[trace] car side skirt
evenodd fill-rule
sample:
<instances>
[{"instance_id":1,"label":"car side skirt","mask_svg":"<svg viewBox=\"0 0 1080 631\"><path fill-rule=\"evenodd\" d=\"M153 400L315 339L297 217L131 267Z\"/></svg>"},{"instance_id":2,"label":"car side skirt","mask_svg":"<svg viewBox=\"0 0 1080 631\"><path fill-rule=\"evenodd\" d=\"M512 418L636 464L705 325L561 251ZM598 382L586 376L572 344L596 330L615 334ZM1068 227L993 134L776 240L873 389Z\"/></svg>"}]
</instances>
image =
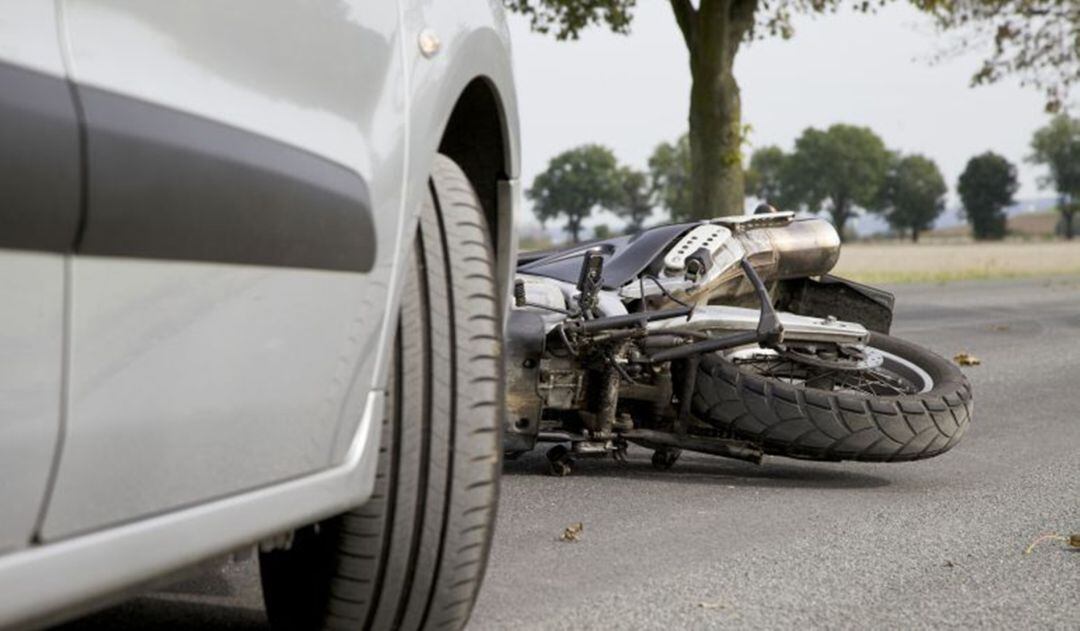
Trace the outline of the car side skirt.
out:
<instances>
[{"instance_id":1,"label":"car side skirt","mask_svg":"<svg viewBox=\"0 0 1080 631\"><path fill-rule=\"evenodd\" d=\"M353 509L369 497L373 489L378 451L378 434L370 430L384 411L384 392L376 391L368 395L360 425L343 463L327 470L268 487L81 536L31 548L0 557L0 628L40 627L105 606L119 594L142 587L158 578L318 520Z\"/></svg>"}]
</instances>

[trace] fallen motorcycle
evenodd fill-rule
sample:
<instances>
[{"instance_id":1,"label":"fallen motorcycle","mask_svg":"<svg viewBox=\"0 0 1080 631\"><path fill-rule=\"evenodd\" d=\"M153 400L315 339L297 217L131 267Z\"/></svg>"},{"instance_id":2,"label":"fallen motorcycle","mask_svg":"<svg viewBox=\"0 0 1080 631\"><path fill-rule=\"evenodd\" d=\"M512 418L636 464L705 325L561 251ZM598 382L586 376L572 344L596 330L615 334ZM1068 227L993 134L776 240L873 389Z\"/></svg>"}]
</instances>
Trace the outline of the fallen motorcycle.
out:
<instances>
[{"instance_id":1,"label":"fallen motorcycle","mask_svg":"<svg viewBox=\"0 0 1080 631\"><path fill-rule=\"evenodd\" d=\"M608 454L623 459L631 442L651 449L654 467L668 469L684 449L759 463L765 455L832 461L909 461L937 456L958 444L973 414L971 386L955 364L917 345L889 335L894 299L890 293L830 275L840 253L840 238L828 222L763 207L754 215L655 227L635 234L519 257L512 307L507 325L507 417L503 441L508 458L533 449L539 443L556 443L547 453L553 474L569 474L575 457Z\"/></svg>"}]
</instances>

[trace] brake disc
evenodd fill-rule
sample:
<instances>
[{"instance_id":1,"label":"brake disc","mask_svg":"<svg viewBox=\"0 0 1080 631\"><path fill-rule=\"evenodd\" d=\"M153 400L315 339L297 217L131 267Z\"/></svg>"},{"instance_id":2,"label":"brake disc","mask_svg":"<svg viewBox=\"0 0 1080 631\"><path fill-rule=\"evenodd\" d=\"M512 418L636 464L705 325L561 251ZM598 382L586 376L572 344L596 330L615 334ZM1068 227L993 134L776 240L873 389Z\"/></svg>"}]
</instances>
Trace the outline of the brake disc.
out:
<instances>
[{"instance_id":1,"label":"brake disc","mask_svg":"<svg viewBox=\"0 0 1080 631\"><path fill-rule=\"evenodd\" d=\"M810 366L845 371L864 371L880 367L884 361L884 356L874 349L866 347L839 346L839 353L823 352L814 348L808 352L804 349L789 347L780 351L779 355L787 359Z\"/></svg>"}]
</instances>

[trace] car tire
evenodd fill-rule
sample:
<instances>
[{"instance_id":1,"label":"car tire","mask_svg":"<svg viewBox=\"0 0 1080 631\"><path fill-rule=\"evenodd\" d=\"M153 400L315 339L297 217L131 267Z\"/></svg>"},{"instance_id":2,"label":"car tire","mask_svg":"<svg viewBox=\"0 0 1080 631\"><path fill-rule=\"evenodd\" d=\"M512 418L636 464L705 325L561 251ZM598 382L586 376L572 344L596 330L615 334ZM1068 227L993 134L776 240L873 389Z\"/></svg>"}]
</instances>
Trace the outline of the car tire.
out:
<instances>
[{"instance_id":1,"label":"car tire","mask_svg":"<svg viewBox=\"0 0 1080 631\"><path fill-rule=\"evenodd\" d=\"M366 504L350 512L296 532L291 547L259 555L264 597L271 627L283 629L461 629L467 622L484 575L493 532L501 461L501 410L503 406L501 323L490 234L478 198L461 168L440 154L435 160L406 274L390 372L374 494Z\"/></svg>"}]
</instances>

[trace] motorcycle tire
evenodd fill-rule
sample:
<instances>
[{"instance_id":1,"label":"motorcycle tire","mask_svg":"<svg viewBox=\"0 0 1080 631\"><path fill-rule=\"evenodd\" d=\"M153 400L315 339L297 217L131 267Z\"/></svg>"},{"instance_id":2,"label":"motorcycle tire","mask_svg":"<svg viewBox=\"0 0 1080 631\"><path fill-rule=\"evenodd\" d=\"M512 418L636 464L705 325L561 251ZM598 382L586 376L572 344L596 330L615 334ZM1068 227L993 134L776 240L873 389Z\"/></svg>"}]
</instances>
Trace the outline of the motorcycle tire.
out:
<instances>
[{"instance_id":1,"label":"motorcycle tire","mask_svg":"<svg viewBox=\"0 0 1080 631\"><path fill-rule=\"evenodd\" d=\"M819 389L764 376L715 354L702 357L696 376L692 406L693 413L700 419L736 437L757 443L766 454L813 460L838 461L908 461L929 458L946 452L957 444L969 426L973 409L971 384L957 366L916 344L873 332L868 345L914 370L930 381L917 394L889 395Z\"/></svg>"}]
</instances>

